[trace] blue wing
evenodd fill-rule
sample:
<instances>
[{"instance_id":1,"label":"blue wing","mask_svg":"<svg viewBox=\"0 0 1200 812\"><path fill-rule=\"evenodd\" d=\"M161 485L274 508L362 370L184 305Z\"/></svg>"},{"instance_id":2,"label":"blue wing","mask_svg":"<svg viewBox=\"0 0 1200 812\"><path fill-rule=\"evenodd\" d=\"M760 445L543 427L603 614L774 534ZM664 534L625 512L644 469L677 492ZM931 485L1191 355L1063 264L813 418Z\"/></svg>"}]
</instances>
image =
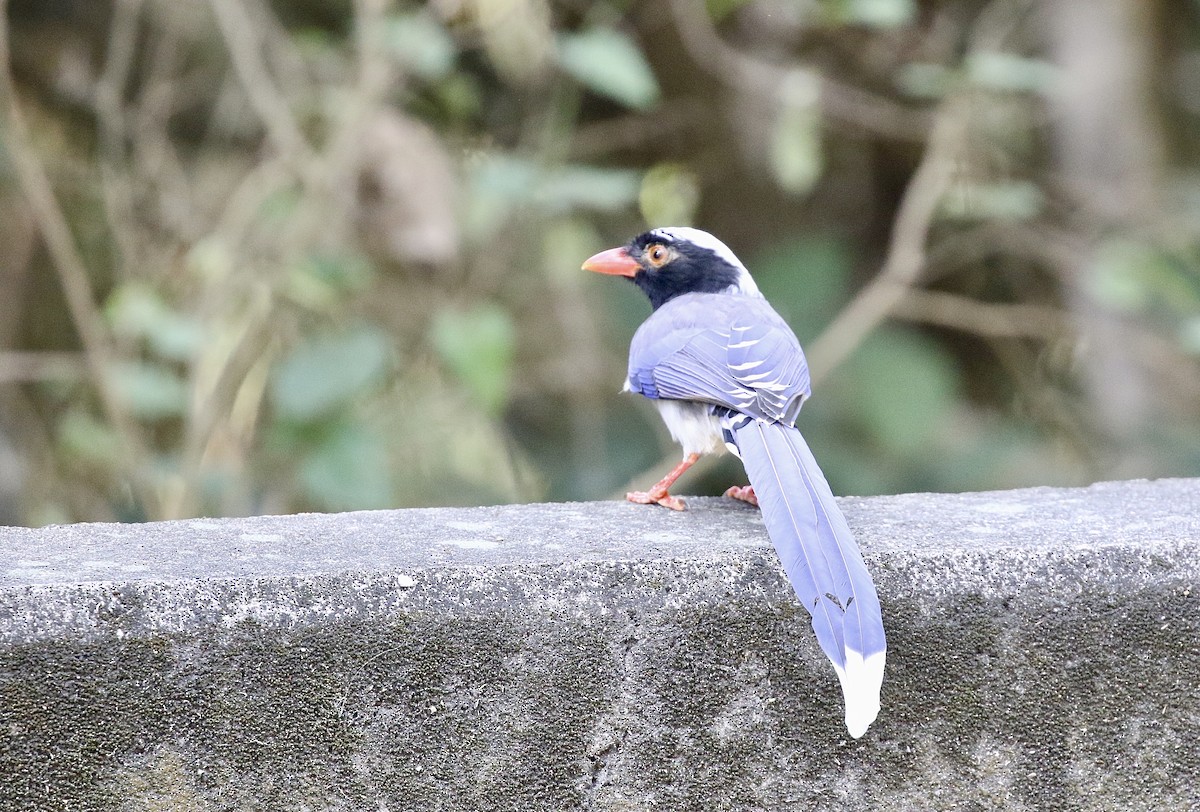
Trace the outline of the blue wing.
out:
<instances>
[{"instance_id":1,"label":"blue wing","mask_svg":"<svg viewBox=\"0 0 1200 812\"><path fill-rule=\"evenodd\" d=\"M764 299L740 295L692 293L679 296L663 305L639 328L631 343L628 376L630 390L649 397L701 401L759 418L793 424L811 389L806 360L794 333Z\"/></svg>"}]
</instances>

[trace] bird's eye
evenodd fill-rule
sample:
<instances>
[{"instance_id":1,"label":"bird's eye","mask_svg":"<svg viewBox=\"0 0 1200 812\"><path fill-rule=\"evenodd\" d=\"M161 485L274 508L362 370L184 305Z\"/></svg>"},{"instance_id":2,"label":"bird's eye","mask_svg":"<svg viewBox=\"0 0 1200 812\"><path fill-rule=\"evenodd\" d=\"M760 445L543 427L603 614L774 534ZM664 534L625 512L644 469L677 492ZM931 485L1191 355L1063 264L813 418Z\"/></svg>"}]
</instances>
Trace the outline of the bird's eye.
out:
<instances>
[{"instance_id":1,"label":"bird's eye","mask_svg":"<svg viewBox=\"0 0 1200 812\"><path fill-rule=\"evenodd\" d=\"M670 252L668 248L661 244L654 244L649 247L646 252L646 256L650 263L655 267L660 267L665 264L670 258Z\"/></svg>"}]
</instances>

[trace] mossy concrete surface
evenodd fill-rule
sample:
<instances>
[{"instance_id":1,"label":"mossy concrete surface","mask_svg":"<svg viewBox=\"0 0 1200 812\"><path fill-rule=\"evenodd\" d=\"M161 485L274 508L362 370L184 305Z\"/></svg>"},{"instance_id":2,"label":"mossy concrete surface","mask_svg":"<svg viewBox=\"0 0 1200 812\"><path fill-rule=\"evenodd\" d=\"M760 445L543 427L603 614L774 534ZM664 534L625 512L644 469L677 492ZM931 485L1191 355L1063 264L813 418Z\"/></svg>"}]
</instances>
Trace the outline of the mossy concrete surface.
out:
<instances>
[{"instance_id":1,"label":"mossy concrete surface","mask_svg":"<svg viewBox=\"0 0 1200 812\"><path fill-rule=\"evenodd\" d=\"M1200 797L1200 479L958 495L907 495L842 501L878 584L891 645L880 719L860 741L846 736L836 680L781 573L756 511L725 500L695 498L685 514L622 503L560 504L0 530L0 810L447 810L1196 810Z\"/></svg>"}]
</instances>

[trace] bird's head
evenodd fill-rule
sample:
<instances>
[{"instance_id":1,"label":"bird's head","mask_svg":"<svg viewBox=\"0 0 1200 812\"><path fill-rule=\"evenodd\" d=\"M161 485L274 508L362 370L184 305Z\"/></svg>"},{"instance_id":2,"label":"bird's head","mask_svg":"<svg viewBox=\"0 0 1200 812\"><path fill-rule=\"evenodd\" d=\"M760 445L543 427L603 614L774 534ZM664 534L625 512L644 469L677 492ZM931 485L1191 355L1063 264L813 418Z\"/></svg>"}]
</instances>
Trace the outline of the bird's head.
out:
<instances>
[{"instance_id":1,"label":"bird's head","mask_svg":"<svg viewBox=\"0 0 1200 812\"><path fill-rule=\"evenodd\" d=\"M624 246L601 252L589 258L582 266L585 270L628 277L647 294L654 310L674 297L687 293L727 293L760 296L759 290L745 267L725 244L707 232L686 227L652 229L636 237Z\"/></svg>"}]
</instances>

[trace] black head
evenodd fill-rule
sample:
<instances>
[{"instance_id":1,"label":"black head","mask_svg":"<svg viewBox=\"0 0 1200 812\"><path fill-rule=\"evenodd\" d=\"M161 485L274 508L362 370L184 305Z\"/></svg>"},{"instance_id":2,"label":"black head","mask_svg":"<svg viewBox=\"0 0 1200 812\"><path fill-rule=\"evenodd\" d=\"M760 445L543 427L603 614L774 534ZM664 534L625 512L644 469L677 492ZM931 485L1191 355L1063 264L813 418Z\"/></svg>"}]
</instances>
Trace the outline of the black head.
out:
<instances>
[{"instance_id":1,"label":"black head","mask_svg":"<svg viewBox=\"0 0 1200 812\"><path fill-rule=\"evenodd\" d=\"M636 237L626 246L597 254L584 264L584 269L627 276L647 295L654 309L685 293L713 293L733 290L744 293L757 293L757 289L745 268L725 245L706 232L688 228L665 228L648 231Z\"/></svg>"}]
</instances>

